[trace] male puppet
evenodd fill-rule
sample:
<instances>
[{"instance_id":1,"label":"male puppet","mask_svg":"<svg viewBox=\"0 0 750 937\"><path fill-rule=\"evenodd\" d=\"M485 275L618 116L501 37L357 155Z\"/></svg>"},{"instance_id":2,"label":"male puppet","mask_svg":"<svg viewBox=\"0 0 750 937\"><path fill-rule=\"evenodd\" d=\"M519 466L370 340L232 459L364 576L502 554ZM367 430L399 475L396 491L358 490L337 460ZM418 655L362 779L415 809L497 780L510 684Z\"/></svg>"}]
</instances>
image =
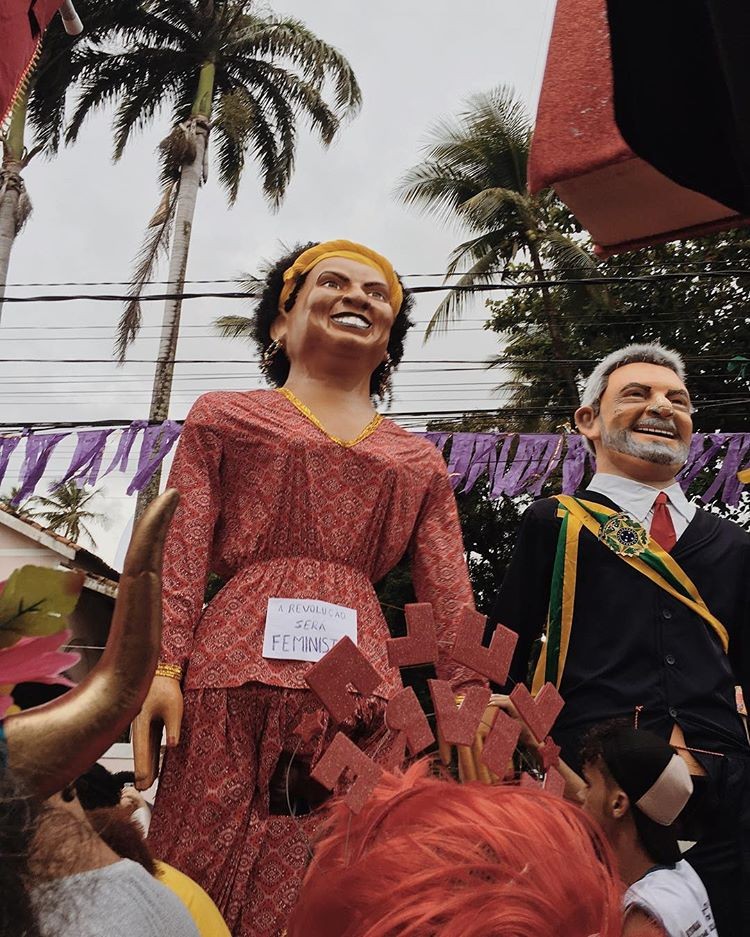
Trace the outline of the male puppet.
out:
<instances>
[{"instance_id":1,"label":"male puppet","mask_svg":"<svg viewBox=\"0 0 750 937\"><path fill-rule=\"evenodd\" d=\"M702 808L713 807L705 832L688 857L706 884L722 937L750 935L750 913L741 910L741 894L748 894L750 863L750 748L742 718L737 712L735 684L750 696L750 536L737 525L690 504L674 477L688 456L692 432L691 405L681 357L658 345L633 345L610 354L592 372L575 416L578 429L596 453L597 471L588 487L572 497L559 496L536 501L524 514L514 555L496 604L493 618L519 634L510 681L531 679L534 689L551 679L567 701L552 733L566 760L577 766L581 737L592 724L624 716L677 745L688 762Z\"/></svg>"}]
</instances>

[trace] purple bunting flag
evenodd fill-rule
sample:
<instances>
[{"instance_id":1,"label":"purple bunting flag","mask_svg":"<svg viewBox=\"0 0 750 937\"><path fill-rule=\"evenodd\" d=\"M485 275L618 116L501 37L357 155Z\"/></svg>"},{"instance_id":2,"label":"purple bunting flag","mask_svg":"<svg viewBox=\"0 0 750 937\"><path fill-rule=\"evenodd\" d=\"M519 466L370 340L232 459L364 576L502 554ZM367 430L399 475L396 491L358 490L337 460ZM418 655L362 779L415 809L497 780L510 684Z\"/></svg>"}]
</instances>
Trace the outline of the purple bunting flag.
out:
<instances>
[{"instance_id":1,"label":"purple bunting flag","mask_svg":"<svg viewBox=\"0 0 750 937\"><path fill-rule=\"evenodd\" d=\"M540 495L553 472L561 466L563 493L572 493L582 485L589 472L595 471L595 462L582 436L574 434L453 433L443 431L419 433L445 457L453 490L462 493L470 492L481 478L487 477L490 498L515 497L523 494ZM750 461L750 433L694 434L686 463L677 478L685 491L704 471L710 475L710 483L701 497L704 502L719 500L730 505L737 505L744 487L736 473ZM166 421L160 425L149 425L147 421L135 421L122 429L115 454L101 478L114 471L126 472L136 437L143 431L137 467L127 490L128 494L141 490L149 481L180 435L181 423ZM23 436L27 436L24 460L20 472L20 489L16 502L32 493L44 473L55 446L70 433L34 435L27 431L19 435L0 437L0 483L5 474L11 457ZM75 480L80 484L94 484L98 478L108 439L115 429L77 430L77 443L69 465L61 481Z\"/></svg>"},{"instance_id":2,"label":"purple bunting flag","mask_svg":"<svg viewBox=\"0 0 750 937\"><path fill-rule=\"evenodd\" d=\"M148 483L158 467L171 449L181 432L181 424L171 421L165 421L162 425L149 426L145 429L139 455L138 468L127 489L128 496L140 490Z\"/></svg>"},{"instance_id":3,"label":"purple bunting flag","mask_svg":"<svg viewBox=\"0 0 750 937\"><path fill-rule=\"evenodd\" d=\"M43 474L54 449L60 441L70 435L70 433L60 433L45 435L28 435L26 443L25 454L19 477L19 489L14 499L14 504L18 504L26 497L32 493Z\"/></svg>"},{"instance_id":4,"label":"purple bunting flag","mask_svg":"<svg viewBox=\"0 0 750 937\"><path fill-rule=\"evenodd\" d=\"M701 499L705 504L714 499L722 488L721 501L726 504L732 506L737 505L743 486L736 476L750 446L750 434L736 434L731 438L720 469L709 488L701 495Z\"/></svg>"},{"instance_id":5,"label":"purple bunting flag","mask_svg":"<svg viewBox=\"0 0 750 937\"><path fill-rule=\"evenodd\" d=\"M594 458L588 448L584 437L576 434L566 436L567 452L563 463L562 490L564 494L572 494L582 485L586 472L587 466L593 467Z\"/></svg>"},{"instance_id":6,"label":"purple bunting flag","mask_svg":"<svg viewBox=\"0 0 750 937\"><path fill-rule=\"evenodd\" d=\"M11 437L0 437L0 484L5 476L11 455L15 450L21 440L22 436L15 436Z\"/></svg>"},{"instance_id":7,"label":"purple bunting flag","mask_svg":"<svg viewBox=\"0 0 750 937\"><path fill-rule=\"evenodd\" d=\"M148 426L148 421L140 420L132 423L122 431L117 450L110 464L103 474L105 476L116 469L122 472L126 472L130 453L138 433L143 430Z\"/></svg>"},{"instance_id":8,"label":"purple bunting flag","mask_svg":"<svg viewBox=\"0 0 750 937\"><path fill-rule=\"evenodd\" d=\"M93 430L79 431L76 447L67 470L62 478L53 487L73 479L80 485L94 485L97 480L108 438L113 431L111 428L102 430Z\"/></svg>"}]
</instances>

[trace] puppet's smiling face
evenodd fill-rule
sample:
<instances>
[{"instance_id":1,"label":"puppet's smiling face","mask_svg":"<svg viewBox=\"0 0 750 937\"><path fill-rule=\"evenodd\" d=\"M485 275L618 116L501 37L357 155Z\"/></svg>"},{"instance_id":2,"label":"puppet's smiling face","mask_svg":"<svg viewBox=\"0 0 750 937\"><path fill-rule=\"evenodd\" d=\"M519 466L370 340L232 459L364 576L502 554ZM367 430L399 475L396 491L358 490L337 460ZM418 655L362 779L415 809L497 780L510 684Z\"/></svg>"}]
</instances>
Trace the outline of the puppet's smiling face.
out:
<instances>
[{"instance_id":1,"label":"puppet's smiling face","mask_svg":"<svg viewBox=\"0 0 750 937\"><path fill-rule=\"evenodd\" d=\"M610 374L597 414L591 407L580 408L576 415L579 430L594 444L598 470L643 480L665 481L671 479L686 461L692 434L691 402L687 389L675 372L668 368L650 363L633 363L620 367Z\"/></svg>"},{"instance_id":2,"label":"puppet's smiling face","mask_svg":"<svg viewBox=\"0 0 750 937\"><path fill-rule=\"evenodd\" d=\"M395 316L391 303L390 289L382 272L373 267L350 258L332 257L321 261L309 271L290 311L281 314L274 324L272 335L282 341L287 355L291 361L319 354L333 355L358 360L370 374L385 357Z\"/></svg>"}]
</instances>

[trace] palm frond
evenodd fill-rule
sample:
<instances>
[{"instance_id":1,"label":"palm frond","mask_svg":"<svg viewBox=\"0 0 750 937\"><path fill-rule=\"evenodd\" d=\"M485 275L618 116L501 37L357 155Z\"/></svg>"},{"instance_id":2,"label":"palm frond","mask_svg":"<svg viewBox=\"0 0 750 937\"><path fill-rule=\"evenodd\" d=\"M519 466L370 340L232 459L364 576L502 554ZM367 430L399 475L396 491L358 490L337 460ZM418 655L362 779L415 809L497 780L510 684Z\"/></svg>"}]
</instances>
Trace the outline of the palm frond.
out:
<instances>
[{"instance_id":1,"label":"palm frond","mask_svg":"<svg viewBox=\"0 0 750 937\"><path fill-rule=\"evenodd\" d=\"M358 109L361 103L361 91L353 71L346 58L335 48L317 37L299 20L292 18L261 17L249 16L239 24L233 41L228 42L227 51L249 58L288 62L296 67L303 78L320 87L327 80L333 83L335 107L349 116Z\"/></svg>"},{"instance_id":2,"label":"palm frond","mask_svg":"<svg viewBox=\"0 0 750 937\"><path fill-rule=\"evenodd\" d=\"M406 205L413 205L435 216L444 223L450 220L464 202L473 196L476 192L470 181L453 169L429 160L410 170L403 176L396 189L396 196Z\"/></svg>"},{"instance_id":3,"label":"palm frond","mask_svg":"<svg viewBox=\"0 0 750 937\"><path fill-rule=\"evenodd\" d=\"M152 120L163 104L165 97L180 77L174 73L173 63L165 60L158 69L152 68L145 74L140 84L133 87L122 97L113 121L114 141L113 157L116 162L121 158L133 132L143 130Z\"/></svg>"},{"instance_id":4,"label":"palm frond","mask_svg":"<svg viewBox=\"0 0 750 937\"><path fill-rule=\"evenodd\" d=\"M247 317L236 315L221 316L212 323L217 329L222 337L248 339L252 337L253 325L253 320Z\"/></svg>"},{"instance_id":5,"label":"palm frond","mask_svg":"<svg viewBox=\"0 0 750 937\"><path fill-rule=\"evenodd\" d=\"M74 142L88 116L109 102L120 99L115 121L115 159L119 157L134 128L144 126L156 111L161 100L169 96L175 84L184 81L189 64L173 50L168 48L146 49L142 48L115 54L102 49L91 48L83 51L79 57L77 67L81 74L80 93L65 135L66 143ZM142 107L135 106L142 101ZM140 117L142 109L145 115Z\"/></svg>"},{"instance_id":6,"label":"palm frond","mask_svg":"<svg viewBox=\"0 0 750 937\"><path fill-rule=\"evenodd\" d=\"M513 230L493 229L460 244L452 251L449 257L446 273L446 280L459 272L468 265L480 263L486 259L488 264L487 271L488 277L501 271L506 279L505 267L513 261L516 255L523 247L521 241Z\"/></svg>"},{"instance_id":7,"label":"palm frond","mask_svg":"<svg viewBox=\"0 0 750 937\"><path fill-rule=\"evenodd\" d=\"M602 275L597 260L575 237L571 237L547 227L541 243L541 250L545 263L551 267L553 277L563 280L584 280ZM568 287L580 295L586 295L595 300L604 308L609 308L612 301L605 284L584 284Z\"/></svg>"},{"instance_id":8,"label":"palm frond","mask_svg":"<svg viewBox=\"0 0 750 937\"><path fill-rule=\"evenodd\" d=\"M95 548L96 543L86 523L103 519L101 514L90 510L90 502L100 494L99 489L91 489L86 486L79 487L73 479L62 484L54 486L50 494L34 496L29 501L34 519L44 521L50 530L58 532L72 540L78 542L83 533Z\"/></svg>"},{"instance_id":9,"label":"palm frond","mask_svg":"<svg viewBox=\"0 0 750 937\"><path fill-rule=\"evenodd\" d=\"M465 201L457 209L462 219L467 221L471 228L479 230L490 228L499 228L509 221L514 222L516 226L524 225L528 228L535 226L535 220L532 215L528 194L501 187L490 187L483 190Z\"/></svg>"},{"instance_id":10,"label":"palm frond","mask_svg":"<svg viewBox=\"0 0 750 937\"><path fill-rule=\"evenodd\" d=\"M149 223L146 237L138 255L128 291L131 298L127 303L118 324L115 348L115 355L120 363L124 362L128 347L135 340L141 324L142 314L140 299L145 284L151 279L159 257L168 253L172 227L179 195L179 181L171 183L164 192L159 207Z\"/></svg>"},{"instance_id":11,"label":"palm frond","mask_svg":"<svg viewBox=\"0 0 750 937\"><path fill-rule=\"evenodd\" d=\"M543 257L550 265L555 276L561 279L572 278L596 277L600 275L597 258L576 240L552 229L548 229L544 232L541 247Z\"/></svg>"},{"instance_id":12,"label":"palm frond","mask_svg":"<svg viewBox=\"0 0 750 937\"><path fill-rule=\"evenodd\" d=\"M452 289L441 302L432 316L426 328L424 341L426 342L432 334L446 331L451 322L459 318L473 294L470 289ZM497 261L494 251L487 249L467 271L451 285L458 287L470 287L486 282L490 282L497 268Z\"/></svg>"},{"instance_id":13,"label":"palm frond","mask_svg":"<svg viewBox=\"0 0 750 937\"><path fill-rule=\"evenodd\" d=\"M231 203L235 200L245 162L245 154L249 150L263 169L263 191L274 210L280 204L293 171L296 145L296 124L299 119L305 120L326 146L331 142L339 128L339 119L328 106L317 88L281 67L266 62L228 62L232 78L237 82L230 92L220 95L214 124L218 139L216 148L220 180L228 192Z\"/></svg>"},{"instance_id":14,"label":"palm frond","mask_svg":"<svg viewBox=\"0 0 750 937\"><path fill-rule=\"evenodd\" d=\"M241 290L252 300L259 300L265 287L265 279L246 274L239 281Z\"/></svg>"},{"instance_id":15,"label":"palm frond","mask_svg":"<svg viewBox=\"0 0 750 937\"><path fill-rule=\"evenodd\" d=\"M414 203L444 219L468 200L479 195L486 189L496 188L527 195L526 168L531 129L528 116L509 88L501 86L492 91L469 98L459 118L440 121L432 127L423 151L423 161L404 176L397 190L398 197L406 204Z\"/></svg>"}]
</instances>

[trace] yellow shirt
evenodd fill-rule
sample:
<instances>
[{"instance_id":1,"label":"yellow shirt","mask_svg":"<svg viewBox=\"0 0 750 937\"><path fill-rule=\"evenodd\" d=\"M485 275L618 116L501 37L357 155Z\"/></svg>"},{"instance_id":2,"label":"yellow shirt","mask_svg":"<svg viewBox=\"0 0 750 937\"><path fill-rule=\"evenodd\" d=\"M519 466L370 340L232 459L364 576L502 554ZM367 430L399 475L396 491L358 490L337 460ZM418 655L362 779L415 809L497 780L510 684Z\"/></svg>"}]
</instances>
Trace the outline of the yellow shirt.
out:
<instances>
[{"instance_id":1,"label":"yellow shirt","mask_svg":"<svg viewBox=\"0 0 750 937\"><path fill-rule=\"evenodd\" d=\"M181 872L160 860L156 860L157 878L179 898L187 908L201 937L232 937L217 907L207 893L195 882Z\"/></svg>"}]
</instances>

